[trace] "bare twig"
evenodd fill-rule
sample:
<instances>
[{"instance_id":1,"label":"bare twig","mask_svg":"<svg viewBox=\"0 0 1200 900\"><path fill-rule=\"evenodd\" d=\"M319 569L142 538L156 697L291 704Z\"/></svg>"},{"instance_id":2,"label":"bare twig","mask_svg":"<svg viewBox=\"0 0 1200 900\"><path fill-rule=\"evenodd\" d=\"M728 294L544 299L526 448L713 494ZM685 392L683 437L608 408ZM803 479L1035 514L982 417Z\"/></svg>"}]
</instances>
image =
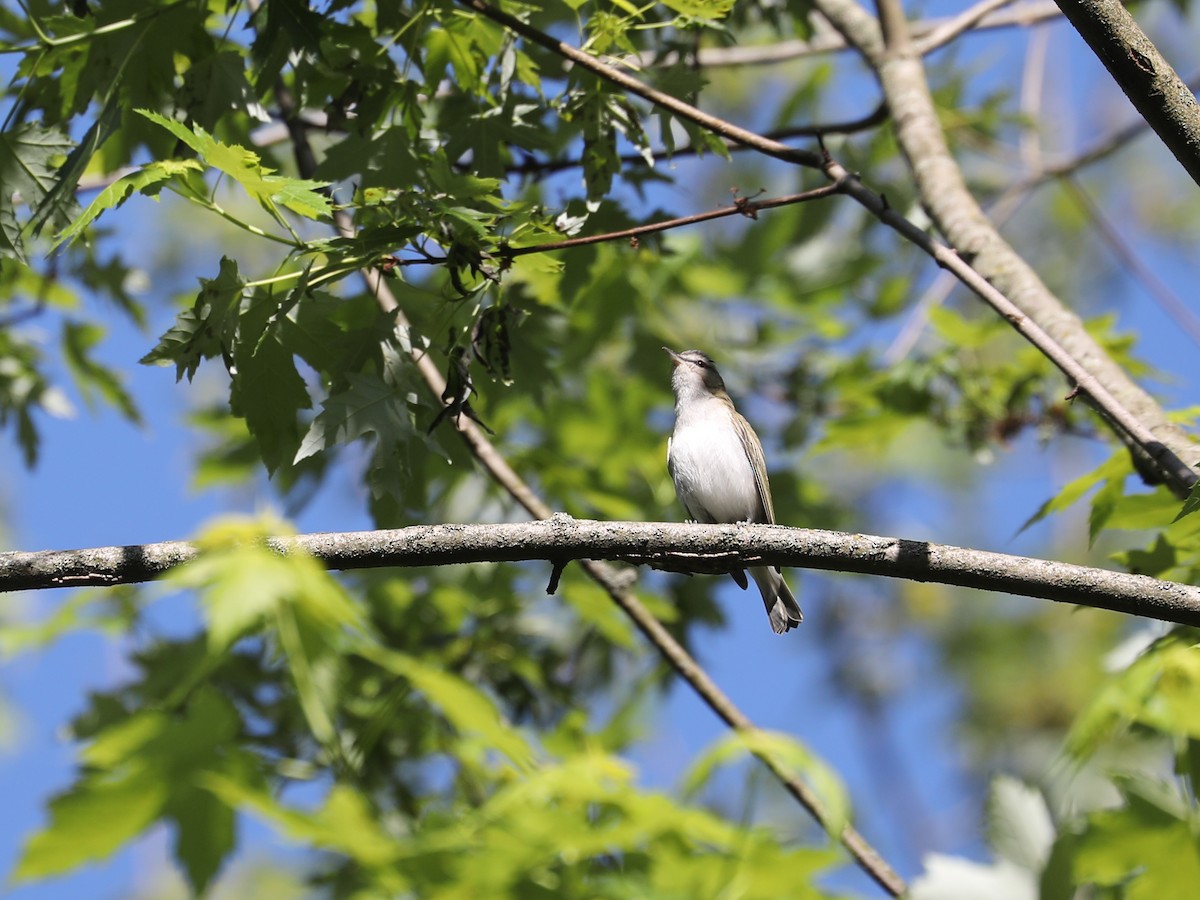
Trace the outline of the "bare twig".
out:
<instances>
[{"instance_id":1,"label":"bare twig","mask_svg":"<svg viewBox=\"0 0 1200 900\"><path fill-rule=\"evenodd\" d=\"M578 520L560 513L546 520L520 523L426 525L383 531L311 534L270 539L266 544L281 553L304 552L336 570L542 560L557 566L569 560L618 560L662 569L715 574L750 565L765 564L901 578L960 586L1075 604L1189 625L1200 625L1200 586L1053 561L889 537L767 525L718 525ZM0 554L0 592L86 585L142 583L197 556L194 544L177 541L133 546Z\"/></svg>"},{"instance_id":2,"label":"bare twig","mask_svg":"<svg viewBox=\"0 0 1200 900\"><path fill-rule=\"evenodd\" d=\"M770 140L780 141L801 137L821 137L838 134L854 134L883 124L887 119L887 107L881 102L869 114L848 120L792 126L773 130L763 135ZM571 158L546 160L532 159L506 167L507 174L549 174L583 166L582 157ZM688 146L674 148L669 154L666 150L654 151L655 159L669 158L675 160L680 158L699 155L705 148ZM649 165L644 155L636 151L619 155L618 159L623 165L642 166ZM725 148L732 153L751 149L734 141L724 140Z\"/></svg>"},{"instance_id":3,"label":"bare twig","mask_svg":"<svg viewBox=\"0 0 1200 900\"><path fill-rule=\"evenodd\" d=\"M47 310L44 297L38 297L31 305L11 311L0 317L0 330L13 328L42 315Z\"/></svg>"},{"instance_id":4,"label":"bare twig","mask_svg":"<svg viewBox=\"0 0 1200 900\"><path fill-rule=\"evenodd\" d=\"M912 37L918 53L923 54L930 51L921 49L922 44L927 44L931 50L950 42L963 33L976 27L989 15L1011 4L1014 0L981 0L926 34L922 43L917 43L917 36L914 28L910 25L908 30Z\"/></svg>"},{"instance_id":5,"label":"bare twig","mask_svg":"<svg viewBox=\"0 0 1200 900\"><path fill-rule=\"evenodd\" d=\"M1169 318L1196 343L1200 345L1200 319L1188 306L1157 274L1153 269L1142 261L1122 236L1120 232L1078 182L1070 177L1064 177L1062 184L1092 223L1103 240L1120 262L1136 280L1140 282L1147 293Z\"/></svg>"},{"instance_id":6,"label":"bare twig","mask_svg":"<svg viewBox=\"0 0 1200 900\"><path fill-rule=\"evenodd\" d=\"M1104 159L1120 150L1147 131L1149 127L1147 122L1140 117L1098 139L1089 147L1064 160L1047 165L1044 169L1021 180L1015 187L1035 186L1058 177L1070 174ZM1200 79L1193 77L1193 83L1197 83Z\"/></svg>"},{"instance_id":7,"label":"bare twig","mask_svg":"<svg viewBox=\"0 0 1200 900\"><path fill-rule=\"evenodd\" d=\"M804 192L765 200L741 198L732 205L705 212L602 234L586 236L520 247L502 247L498 254L505 260L535 253L549 252L600 243L625 240L635 240L641 236L721 218L739 215L756 219L759 212L828 197L838 193L839 189L835 184Z\"/></svg>"}]
</instances>

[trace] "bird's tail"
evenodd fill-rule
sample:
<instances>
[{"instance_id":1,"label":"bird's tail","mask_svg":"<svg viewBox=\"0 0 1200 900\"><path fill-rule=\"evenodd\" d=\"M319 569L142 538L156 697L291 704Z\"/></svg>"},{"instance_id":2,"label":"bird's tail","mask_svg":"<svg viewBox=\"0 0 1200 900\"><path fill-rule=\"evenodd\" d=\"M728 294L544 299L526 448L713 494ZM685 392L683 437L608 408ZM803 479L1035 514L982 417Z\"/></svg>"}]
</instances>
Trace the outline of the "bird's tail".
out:
<instances>
[{"instance_id":1,"label":"bird's tail","mask_svg":"<svg viewBox=\"0 0 1200 900\"><path fill-rule=\"evenodd\" d=\"M794 596L784 580L778 568L771 566L750 568L750 574L758 585L773 631L777 634L782 634L800 624L803 618L802 612Z\"/></svg>"}]
</instances>

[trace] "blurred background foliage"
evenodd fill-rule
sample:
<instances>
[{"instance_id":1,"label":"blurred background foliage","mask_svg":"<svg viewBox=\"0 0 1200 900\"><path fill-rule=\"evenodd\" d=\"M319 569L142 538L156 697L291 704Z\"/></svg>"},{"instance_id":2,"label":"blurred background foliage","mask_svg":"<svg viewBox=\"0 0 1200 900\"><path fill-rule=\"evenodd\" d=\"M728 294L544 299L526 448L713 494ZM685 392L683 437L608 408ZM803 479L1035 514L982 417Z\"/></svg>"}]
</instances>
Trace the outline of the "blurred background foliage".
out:
<instances>
[{"instance_id":1,"label":"blurred background foliage","mask_svg":"<svg viewBox=\"0 0 1200 900\"><path fill-rule=\"evenodd\" d=\"M781 522L1020 551L1195 581L1200 517L1176 518L1179 500L1141 486L1109 433L1075 404L1054 367L917 252L842 198L825 199L630 240L510 257L507 251L817 187L819 174L725 148L718 139L627 96L450 0L375 2L0 2L5 87L0 155L0 425L25 466L37 467L43 422L82 404L143 422L127 383L136 360L105 357L105 332L118 317L144 328L170 305L175 324L145 339L144 360L186 381L194 487L237 497L266 490L290 519L349 483L365 527L522 518L526 513L478 467L411 360L427 353L490 430L501 453L553 507L583 518L678 519L664 460L671 413L664 345L710 351L766 444ZM674 685L630 623L575 566L549 599L542 566L493 565L330 576L305 559L277 559L240 541L289 527L274 518L222 521L200 535L207 553L157 586L56 595L45 617L5 619L5 654L32 654L77 629L116 634L131 676L90 693L69 729L80 767L21 849L10 879L25 886L107 857L159 822L172 826L172 853L190 892L372 896L815 897L874 891L740 750L690 748L670 789L644 783L630 761L654 735ZM806 626L795 640L829 702L852 711L870 774L850 784L857 820L869 823L922 896L1171 897L1200 869L1195 798L1200 678L1193 637L1106 614L941 587L803 575ZM1120 363L1182 408L1194 313L1170 322L1132 313L1138 280L1079 196L1096 198L1151 247L1147 266L1169 270L1194 251L1195 190L1148 139L1055 181L1038 166L1072 157L1121 125L1096 100L1028 81L1035 38L1020 29L966 37L927 58L942 124L974 190L1005 217L1005 233ZM869 72L852 54L803 54L773 67L706 64L706 51L812 38L816 19L806 2L504 3L539 28L595 53L632 58L646 83L761 131L866 117L880 100ZM896 722L921 696L953 686L950 734L927 734L925 767L952 759L961 777L957 810L927 809L894 746ZM639 574L638 595L688 647L728 627L724 580ZM924 221L886 122L824 137L829 150L899 209ZM789 713L778 748L836 810L846 806L840 780L802 743L818 734L807 716ZM294 862L221 874L252 818L309 850ZM382 308L357 274L380 271L400 310ZM1153 25L1192 28L1165 4L1144 5ZM190 628L162 628L159 610L197 609ZM353 234L337 235L333 210L353 216Z\"/></svg>"}]
</instances>

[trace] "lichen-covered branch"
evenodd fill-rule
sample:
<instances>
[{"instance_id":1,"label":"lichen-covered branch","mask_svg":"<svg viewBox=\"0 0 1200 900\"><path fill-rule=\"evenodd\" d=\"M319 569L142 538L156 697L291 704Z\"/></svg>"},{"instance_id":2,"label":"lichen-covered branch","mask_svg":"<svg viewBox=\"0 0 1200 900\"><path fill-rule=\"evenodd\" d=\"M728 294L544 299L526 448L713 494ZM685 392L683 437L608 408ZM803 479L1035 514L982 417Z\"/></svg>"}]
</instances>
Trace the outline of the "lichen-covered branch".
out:
<instances>
[{"instance_id":1,"label":"lichen-covered branch","mask_svg":"<svg viewBox=\"0 0 1200 900\"><path fill-rule=\"evenodd\" d=\"M523 523L428 525L381 531L311 534L271 539L270 546L282 553L306 552L333 569L431 566L482 562L544 560L558 566L574 560L614 560L674 571L717 574L753 563L886 576L969 587L1117 611L1181 624L1200 625L1200 587L1091 567L899 538L764 525L715 525L577 520L559 513L550 519ZM196 547L183 541L133 546L0 554L0 591L144 582L197 556Z\"/></svg>"}]
</instances>

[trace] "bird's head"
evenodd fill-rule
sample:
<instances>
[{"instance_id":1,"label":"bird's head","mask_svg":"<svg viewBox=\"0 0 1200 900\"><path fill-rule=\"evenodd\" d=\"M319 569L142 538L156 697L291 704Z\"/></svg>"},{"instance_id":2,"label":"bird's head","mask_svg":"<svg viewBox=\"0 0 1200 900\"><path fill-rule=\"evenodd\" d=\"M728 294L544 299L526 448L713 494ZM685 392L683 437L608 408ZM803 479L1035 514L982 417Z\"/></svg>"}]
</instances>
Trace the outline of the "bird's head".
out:
<instances>
[{"instance_id":1,"label":"bird's head","mask_svg":"<svg viewBox=\"0 0 1200 900\"><path fill-rule=\"evenodd\" d=\"M672 388L678 400L700 399L705 396L728 397L724 382L713 360L706 354L698 350L687 350L679 353L663 347L673 363Z\"/></svg>"}]
</instances>

